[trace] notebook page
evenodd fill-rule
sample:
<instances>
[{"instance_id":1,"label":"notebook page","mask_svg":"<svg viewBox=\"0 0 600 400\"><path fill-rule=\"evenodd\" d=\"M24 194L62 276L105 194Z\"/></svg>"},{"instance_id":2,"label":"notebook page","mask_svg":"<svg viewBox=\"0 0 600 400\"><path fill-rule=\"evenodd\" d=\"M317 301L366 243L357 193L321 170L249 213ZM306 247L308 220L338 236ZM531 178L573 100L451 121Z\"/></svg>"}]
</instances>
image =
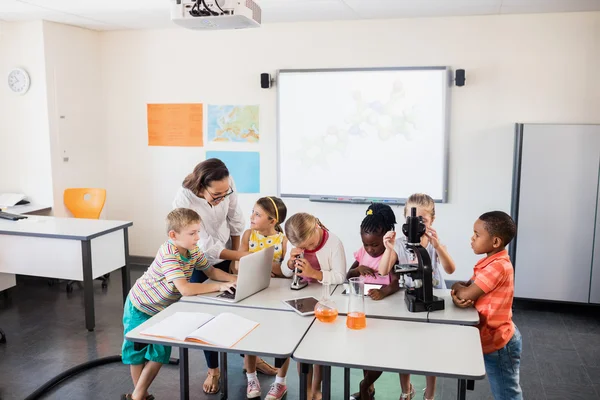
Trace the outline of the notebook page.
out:
<instances>
[{"instance_id":1,"label":"notebook page","mask_svg":"<svg viewBox=\"0 0 600 400\"><path fill-rule=\"evenodd\" d=\"M164 319L158 323L140 332L141 335L153 336L167 338L184 341L187 335L193 332L213 318L213 315L204 313L192 312L177 312L172 315Z\"/></svg>"},{"instance_id":2,"label":"notebook page","mask_svg":"<svg viewBox=\"0 0 600 400\"><path fill-rule=\"evenodd\" d=\"M218 346L225 347L232 347L260 324L258 323L231 313L221 313L186 338L193 341L199 341Z\"/></svg>"}]
</instances>

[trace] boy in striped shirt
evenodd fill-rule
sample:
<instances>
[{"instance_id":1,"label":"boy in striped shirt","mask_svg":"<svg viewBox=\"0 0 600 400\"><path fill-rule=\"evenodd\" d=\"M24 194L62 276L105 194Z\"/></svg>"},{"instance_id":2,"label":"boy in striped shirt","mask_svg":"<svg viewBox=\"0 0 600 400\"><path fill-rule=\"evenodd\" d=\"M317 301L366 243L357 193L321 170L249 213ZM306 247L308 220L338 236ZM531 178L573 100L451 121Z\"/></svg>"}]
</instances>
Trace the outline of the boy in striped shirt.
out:
<instances>
[{"instance_id":1,"label":"boy in striped shirt","mask_svg":"<svg viewBox=\"0 0 600 400\"><path fill-rule=\"evenodd\" d=\"M184 295L189 296L219 291L231 291L235 284L237 277L212 267L196 244L199 239L200 217L194 210L178 207L167 215L167 230L169 239L160 248L154 260L145 273L135 283L130 291L125 304L123 320L125 334L177 301ZM162 365L169 362L171 347L159 345L139 345L124 339L122 350L122 359L124 364L129 364L134 387L133 393L122 395L121 400L150 400L155 398L148 394L148 389L158 373ZM194 269L203 270L206 275L218 283L190 283L189 281Z\"/></svg>"},{"instance_id":2,"label":"boy in striped shirt","mask_svg":"<svg viewBox=\"0 0 600 400\"><path fill-rule=\"evenodd\" d=\"M522 336L512 320L512 307L514 291L514 269L507 252L505 248L516 235L516 225L510 216L500 210L482 214L474 225L474 234L470 242L475 254L487 254L486 258L481 259L474 267L474 274L469 282L459 282L453 285L451 294L454 304L462 308L475 305L480 317L479 329L486 370L494 400L519 400L523 399L519 379L519 372L522 347Z\"/></svg>"}]
</instances>

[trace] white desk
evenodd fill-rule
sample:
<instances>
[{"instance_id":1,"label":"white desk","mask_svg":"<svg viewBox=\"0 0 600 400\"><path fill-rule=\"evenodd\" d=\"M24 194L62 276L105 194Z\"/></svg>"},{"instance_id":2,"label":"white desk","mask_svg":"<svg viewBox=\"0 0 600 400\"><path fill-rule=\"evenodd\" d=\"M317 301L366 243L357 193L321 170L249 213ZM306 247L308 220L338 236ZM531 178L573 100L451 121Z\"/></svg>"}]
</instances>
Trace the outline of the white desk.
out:
<instances>
[{"instance_id":1,"label":"white desk","mask_svg":"<svg viewBox=\"0 0 600 400\"><path fill-rule=\"evenodd\" d=\"M51 207L47 206L43 206L35 204L31 204L9 207L7 207L4 211L14 214L38 214L36 213L44 214L50 211ZM0 292L10 288L16 286L16 276L13 274L6 274L0 273Z\"/></svg>"},{"instance_id":2,"label":"white desk","mask_svg":"<svg viewBox=\"0 0 600 400\"><path fill-rule=\"evenodd\" d=\"M215 305L177 302L169 307L127 334L125 339L136 342L167 345L180 348L180 395L182 400L189 400L189 377L188 348L217 351L222 352L221 364L222 398L227 398L227 384L226 353L237 353L261 356L269 356L281 358L286 358L291 356L314 320L312 317L302 317L296 314L274 310L270 310L240 307L233 309L226 304L222 305ZM201 312L216 315L223 312L231 312L259 323L259 326L231 348L218 347L194 342L180 341L141 335L139 332L157 323L168 316L180 311L187 312ZM272 340L275 333L278 340Z\"/></svg>"},{"instance_id":3,"label":"white desk","mask_svg":"<svg viewBox=\"0 0 600 400\"><path fill-rule=\"evenodd\" d=\"M317 299L320 299L323 286L319 283L312 283L300 290L290 290L291 279L279 278L271 278L269 287L237 303L229 303L199 296L183 296L181 302L188 302L208 304L225 304L236 307L256 308L261 309L277 310L295 312L283 303L283 300L296 298L313 296ZM331 293L335 291L337 285L331 285Z\"/></svg>"},{"instance_id":4,"label":"white desk","mask_svg":"<svg viewBox=\"0 0 600 400\"><path fill-rule=\"evenodd\" d=\"M469 325L476 326L479 322L479 316L477 310L472 307L464 309L459 308L454 305L451 298L449 289L434 289L434 295L445 299L445 309L439 311L425 312L409 312L405 303L405 290L401 290L390 296L378 301L373 300L369 297L365 295L365 310L367 318L378 318L409 321L423 322L427 321L437 323L448 324ZM336 304L340 314L346 315L348 310L348 296L342 294L343 290L342 284L332 297Z\"/></svg>"},{"instance_id":5,"label":"white desk","mask_svg":"<svg viewBox=\"0 0 600 400\"><path fill-rule=\"evenodd\" d=\"M129 256L128 241L128 227L132 226L132 222L120 221L30 216L26 219L14 221L0 219L0 254L0 273L16 274L83 281L86 324L86 328L91 331L95 328L93 279L121 268L123 281L123 298L125 299L130 288L130 275L127 261Z\"/></svg>"},{"instance_id":6,"label":"white desk","mask_svg":"<svg viewBox=\"0 0 600 400\"><path fill-rule=\"evenodd\" d=\"M438 376L459 379L459 399L464 399L466 388L465 380L470 379L478 380L485 378L485 369L478 328L455 325L386 320L382 319L368 319L366 328L362 330L351 330L346 327L344 317L338 317L334 323L323 323L315 321L294 353L293 359L303 364L318 364L323 365L323 400L329 400L331 384L330 366ZM306 398L306 378L307 366L303 365L302 372L300 398ZM375 336L379 345L365 345L373 342ZM346 379L345 385L349 384L349 374ZM318 346L314 343L328 344L324 346Z\"/></svg>"}]
</instances>

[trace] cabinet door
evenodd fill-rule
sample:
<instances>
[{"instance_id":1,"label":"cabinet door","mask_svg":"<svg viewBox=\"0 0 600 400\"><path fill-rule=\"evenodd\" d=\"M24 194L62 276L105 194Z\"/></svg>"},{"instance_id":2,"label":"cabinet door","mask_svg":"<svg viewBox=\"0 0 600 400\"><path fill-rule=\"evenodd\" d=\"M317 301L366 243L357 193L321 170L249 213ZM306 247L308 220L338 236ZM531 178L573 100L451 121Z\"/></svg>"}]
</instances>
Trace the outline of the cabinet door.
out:
<instances>
[{"instance_id":1,"label":"cabinet door","mask_svg":"<svg viewBox=\"0 0 600 400\"><path fill-rule=\"evenodd\" d=\"M596 211L596 222L594 244L594 250L592 270L591 279L589 301L591 303L600 304L600 175L599 177L597 197L598 201Z\"/></svg>"},{"instance_id":2,"label":"cabinet door","mask_svg":"<svg viewBox=\"0 0 600 400\"><path fill-rule=\"evenodd\" d=\"M523 134L517 246L515 260L515 297L588 303L593 248L600 153L600 127L595 125L525 125Z\"/></svg>"}]
</instances>

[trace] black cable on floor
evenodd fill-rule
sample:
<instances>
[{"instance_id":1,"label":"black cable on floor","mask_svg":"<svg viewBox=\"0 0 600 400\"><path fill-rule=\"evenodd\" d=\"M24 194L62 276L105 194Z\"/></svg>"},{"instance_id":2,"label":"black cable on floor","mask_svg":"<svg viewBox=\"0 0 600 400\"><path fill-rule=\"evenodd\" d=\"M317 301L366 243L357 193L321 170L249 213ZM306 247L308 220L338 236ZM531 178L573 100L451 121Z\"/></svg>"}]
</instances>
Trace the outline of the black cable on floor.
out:
<instances>
[{"instance_id":1,"label":"black cable on floor","mask_svg":"<svg viewBox=\"0 0 600 400\"><path fill-rule=\"evenodd\" d=\"M115 355L94 360L80 364L65 371L51 379L45 383L28 396L25 400L36 400L38 399L55 386L68 379L80 373L92 368L103 365L116 362L121 362L122 360L121 355Z\"/></svg>"}]
</instances>

